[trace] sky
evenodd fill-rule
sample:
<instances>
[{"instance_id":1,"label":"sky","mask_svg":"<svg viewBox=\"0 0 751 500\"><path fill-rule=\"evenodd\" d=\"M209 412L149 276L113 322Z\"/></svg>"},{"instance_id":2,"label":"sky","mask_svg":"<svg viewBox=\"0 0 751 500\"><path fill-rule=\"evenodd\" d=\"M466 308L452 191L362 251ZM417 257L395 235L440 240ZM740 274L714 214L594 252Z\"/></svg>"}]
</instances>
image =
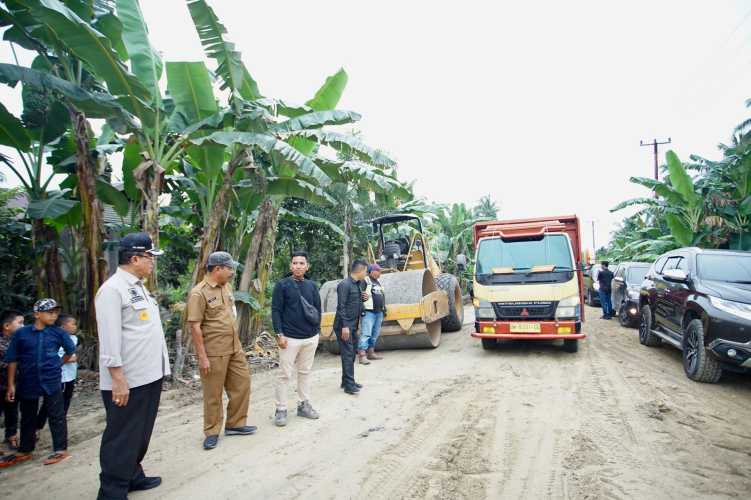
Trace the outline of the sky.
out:
<instances>
[{"instance_id":1,"label":"sky","mask_svg":"<svg viewBox=\"0 0 751 500\"><path fill-rule=\"evenodd\" d=\"M357 126L368 144L386 150L397 160L400 178L415 182L416 194L437 202L474 204L481 196L490 195L499 206L501 219L577 213L584 225L583 243L592 248L592 220L597 247L604 245L615 226L628 212L609 213L622 200L649 193L628 181L631 176L653 176L652 148L639 147L640 140L672 139L670 146L683 160L694 154L717 159L717 143L728 141L733 128L751 114L744 104L751 94L751 0L578 1L385 1L377 2L330 1L306 2L283 0L252 2L209 0L264 95L300 103L309 99L327 76L344 67L350 80L338 108L356 111L364 116ZM154 44L168 62L201 60L205 58L186 6L182 0L140 0ZM11 110L17 109L12 92L2 89L0 95ZM11 62L7 42L0 46L0 61Z\"/></svg>"}]
</instances>

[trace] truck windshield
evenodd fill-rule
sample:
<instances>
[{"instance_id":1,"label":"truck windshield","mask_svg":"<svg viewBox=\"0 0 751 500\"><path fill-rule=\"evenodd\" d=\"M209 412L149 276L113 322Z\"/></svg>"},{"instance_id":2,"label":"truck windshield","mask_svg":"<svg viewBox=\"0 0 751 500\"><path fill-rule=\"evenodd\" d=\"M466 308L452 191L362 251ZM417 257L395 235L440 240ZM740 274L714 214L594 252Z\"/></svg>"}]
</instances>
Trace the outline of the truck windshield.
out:
<instances>
[{"instance_id":1,"label":"truck windshield","mask_svg":"<svg viewBox=\"0 0 751 500\"><path fill-rule=\"evenodd\" d=\"M510 270L514 273L529 273L533 268L542 266L553 267L552 271L572 271L573 267L569 243L566 236L558 234L559 235L546 235L542 238L537 240L504 241L500 238L485 239L480 242L477 255L476 270L477 275L508 274ZM498 270L504 270L501 274Z\"/></svg>"},{"instance_id":2,"label":"truck windshield","mask_svg":"<svg viewBox=\"0 0 751 500\"><path fill-rule=\"evenodd\" d=\"M697 261L698 273L701 278L708 280L721 281L735 283L746 283L751 284L751 255L738 255L728 254L716 255L706 254L697 256Z\"/></svg>"}]
</instances>

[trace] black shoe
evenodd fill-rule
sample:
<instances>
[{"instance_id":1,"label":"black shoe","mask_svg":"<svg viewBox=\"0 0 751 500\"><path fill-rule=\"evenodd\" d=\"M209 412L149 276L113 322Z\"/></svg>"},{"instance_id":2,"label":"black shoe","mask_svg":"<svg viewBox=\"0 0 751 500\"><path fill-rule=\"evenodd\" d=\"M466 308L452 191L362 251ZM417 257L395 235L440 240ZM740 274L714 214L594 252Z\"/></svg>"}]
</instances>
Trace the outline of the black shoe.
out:
<instances>
[{"instance_id":1,"label":"black shoe","mask_svg":"<svg viewBox=\"0 0 751 500\"><path fill-rule=\"evenodd\" d=\"M355 395L359 393L360 389L354 386L352 387L346 387L344 388L344 392L351 395Z\"/></svg>"},{"instance_id":2,"label":"black shoe","mask_svg":"<svg viewBox=\"0 0 751 500\"><path fill-rule=\"evenodd\" d=\"M212 435L206 437L203 444L203 448L206 450L210 450L215 449L218 443L218 435Z\"/></svg>"},{"instance_id":3,"label":"black shoe","mask_svg":"<svg viewBox=\"0 0 751 500\"><path fill-rule=\"evenodd\" d=\"M254 434L257 430L257 426L249 426L245 426L236 428L225 428L225 435L229 436L236 435L250 435Z\"/></svg>"},{"instance_id":4,"label":"black shoe","mask_svg":"<svg viewBox=\"0 0 751 500\"><path fill-rule=\"evenodd\" d=\"M144 477L132 483L129 488L129 492L138 491L143 491L153 489L161 485L162 481L162 478L158 476L152 477Z\"/></svg>"},{"instance_id":5,"label":"black shoe","mask_svg":"<svg viewBox=\"0 0 751 500\"><path fill-rule=\"evenodd\" d=\"M363 387L363 385L358 383L355 383L354 386L355 387L358 389L362 389ZM344 389L345 387L343 383L342 385L341 383L340 388Z\"/></svg>"}]
</instances>

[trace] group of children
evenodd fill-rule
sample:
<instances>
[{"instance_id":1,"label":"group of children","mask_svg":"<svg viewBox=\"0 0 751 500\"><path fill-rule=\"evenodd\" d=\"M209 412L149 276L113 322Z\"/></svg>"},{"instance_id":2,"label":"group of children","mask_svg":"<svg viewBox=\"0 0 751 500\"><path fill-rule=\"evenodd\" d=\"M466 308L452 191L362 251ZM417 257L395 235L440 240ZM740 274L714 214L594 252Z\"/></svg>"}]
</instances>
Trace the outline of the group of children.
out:
<instances>
[{"instance_id":1,"label":"group of children","mask_svg":"<svg viewBox=\"0 0 751 500\"><path fill-rule=\"evenodd\" d=\"M24 315L16 311L5 311L0 318L2 333L0 340L0 394L5 431L5 444L13 453L6 455L0 452L0 469L31 460L40 431L48 421L53 443L53 453L44 461L45 465L55 464L70 457L67 451L67 414L73 394L77 375L77 362L75 351L78 343L76 319L72 316L60 313L60 306L52 299L41 299L34 304L33 323L24 326ZM20 440L18 434L20 409Z\"/></svg>"}]
</instances>

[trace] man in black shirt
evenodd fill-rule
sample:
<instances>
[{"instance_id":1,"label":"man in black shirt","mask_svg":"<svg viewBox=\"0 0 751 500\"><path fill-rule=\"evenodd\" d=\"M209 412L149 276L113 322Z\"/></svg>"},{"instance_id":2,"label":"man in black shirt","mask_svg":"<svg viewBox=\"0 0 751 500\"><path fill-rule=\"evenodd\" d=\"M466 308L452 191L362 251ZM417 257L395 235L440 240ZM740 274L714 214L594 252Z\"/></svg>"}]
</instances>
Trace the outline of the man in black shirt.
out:
<instances>
[{"instance_id":1,"label":"man in black shirt","mask_svg":"<svg viewBox=\"0 0 751 500\"><path fill-rule=\"evenodd\" d=\"M357 331L363 309L363 300L367 300L363 293L364 286L363 281L367 272L367 263L362 260L356 260L352 263L350 276L339 283L337 287L337 308L333 327L339 343L342 367L342 387L347 394L356 394L362 386L356 383L354 377L354 365L358 340Z\"/></svg>"},{"instance_id":2,"label":"man in black shirt","mask_svg":"<svg viewBox=\"0 0 751 500\"><path fill-rule=\"evenodd\" d=\"M317 420L319 416L310 403L311 381L310 376L316 350L319 340L321 304L318 288L313 281L306 279L305 275L309 268L308 257L305 252L297 251L293 255L290 267L292 275L275 284L272 299L272 318L279 348L279 378L276 389L276 400L275 425L285 427L287 419L287 402L289 381L296 369L298 382L297 392L299 400L297 408L297 416ZM317 310L318 321L313 323L303 311L303 300Z\"/></svg>"},{"instance_id":3,"label":"man in black shirt","mask_svg":"<svg viewBox=\"0 0 751 500\"><path fill-rule=\"evenodd\" d=\"M611 319L613 316L613 308L611 298L611 283L614 276L612 272L608 269L609 265L609 261L603 261L601 264L601 269L597 277L599 288L598 292L603 312L602 319Z\"/></svg>"}]
</instances>

